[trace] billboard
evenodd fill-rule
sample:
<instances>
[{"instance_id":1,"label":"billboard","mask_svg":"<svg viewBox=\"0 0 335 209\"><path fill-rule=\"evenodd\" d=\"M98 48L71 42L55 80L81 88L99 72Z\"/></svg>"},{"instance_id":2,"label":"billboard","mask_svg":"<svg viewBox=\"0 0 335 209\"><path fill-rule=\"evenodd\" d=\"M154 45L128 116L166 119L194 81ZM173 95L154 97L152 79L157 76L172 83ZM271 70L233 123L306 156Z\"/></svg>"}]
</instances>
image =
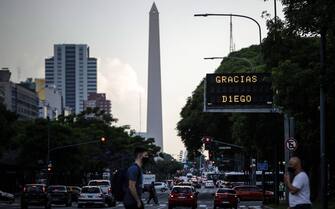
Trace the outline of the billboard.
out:
<instances>
[{"instance_id":1,"label":"billboard","mask_svg":"<svg viewBox=\"0 0 335 209\"><path fill-rule=\"evenodd\" d=\"M224 73L222 74L207 74L205 82L204 102L204 108L206 112L275 112L273 105L273 94L271 77L271 73Z\"/></svg>"}]
</instances>

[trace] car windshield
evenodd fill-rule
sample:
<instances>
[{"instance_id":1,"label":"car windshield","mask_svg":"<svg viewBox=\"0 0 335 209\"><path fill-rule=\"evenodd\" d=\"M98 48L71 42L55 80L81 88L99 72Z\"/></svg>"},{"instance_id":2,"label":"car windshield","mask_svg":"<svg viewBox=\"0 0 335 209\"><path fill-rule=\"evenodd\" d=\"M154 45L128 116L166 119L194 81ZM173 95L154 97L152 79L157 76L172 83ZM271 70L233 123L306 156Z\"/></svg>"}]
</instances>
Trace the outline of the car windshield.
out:
<instances>
[{"instance_id":1,"label":"car windshield","mask_svg":"<svg viewBox=\"0 0 335 209\"><path fill-rule=\"evenodd\" d=\"M174 189L173 187L172 193L191 193L192 191L192 189L188 187L175 187Z\"/></svg>"},{"instance_id":2,"label":"car windshield","mask_svg":"<svg viewBox=\"0 0 335 209\"><path fill-rule=\"evenodd\" d=\"M30 186L26 186L26 191L29 192L43 192L43 186L41 185L28 185Z\"/></svg>"},{"instance_id":3,"label":"car windshield","mask_svg":"<svg viewBox=\"0 0 335 209\"><path fill-rule=\"evenodd\" d=\"M84 187L81 192L84 193L100 193L100 189L96 187Z\"/></svg>"},{"instance_id":4,"label":"car windshield","mask_svg":"<svg viewBox=\"0 0 335 209\"><path fill-rule=\"evenodd\" d=\"M109 182L107 181L93 181L88 184L91 186L110 186Z\"/></svg>"},{"instance_id":5,"label":"car windshield","mask_svg":"<svg viewBox=\"0 0 335 209\"><path fill-rule=\"evenodd\" d=\"M51 186L49 187L48 188L48 192L62 192L66 191L66 188L63 186Z\"/></svg>"},{"instance_id":6,"label":"car windshield","mask_svg":"<svg viewBox=\"0 0 335 209\"><path fill-rule=\"evenodd\" d=\"M235 194L237 193L233 190L221 189L220 189L216 192L219 193L226 193L231 194Z\"/></svg>"}]
</instances>

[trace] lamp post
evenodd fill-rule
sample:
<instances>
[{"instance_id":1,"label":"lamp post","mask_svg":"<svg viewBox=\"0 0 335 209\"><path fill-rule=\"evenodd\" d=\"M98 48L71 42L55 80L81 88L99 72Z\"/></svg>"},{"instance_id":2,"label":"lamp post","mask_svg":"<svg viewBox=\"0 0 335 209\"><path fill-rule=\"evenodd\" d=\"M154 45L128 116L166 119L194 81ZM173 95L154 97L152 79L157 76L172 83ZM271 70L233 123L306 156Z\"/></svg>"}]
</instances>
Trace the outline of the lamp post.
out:
<instances>
[{"instance_id":1,"label":"lamp post","mask_svg":"<svg viewBox=\"0 0 335 209\"><path fill-rule=\"evenodd\" d=\"M206 57L203 59L207 60L222 59L222 60L226 58L230 59L234 59L241 60L247 62L250 66L251 70L253 71L255 70L254 66L250 61L250 60L246 58L234 57Z\"/></svg>"},{"instance_id":2,"label":"lamp post","mask_svg":"<svg viewBox=\"0 0 335 209\"><path fill-rule=\"evenodd\" d=\"M260 49L261 47L262 40L261 29L260 24L253 18L245 15L235 14L226 14L222 13L216 14L207 13L203 14L197 14L193 15L196 17L200 17L215 16L221 16L234 17L232 16L236 17L245 18L251 20L257 24L259 33L259 39Z\"/></svg>"}]
</instances>

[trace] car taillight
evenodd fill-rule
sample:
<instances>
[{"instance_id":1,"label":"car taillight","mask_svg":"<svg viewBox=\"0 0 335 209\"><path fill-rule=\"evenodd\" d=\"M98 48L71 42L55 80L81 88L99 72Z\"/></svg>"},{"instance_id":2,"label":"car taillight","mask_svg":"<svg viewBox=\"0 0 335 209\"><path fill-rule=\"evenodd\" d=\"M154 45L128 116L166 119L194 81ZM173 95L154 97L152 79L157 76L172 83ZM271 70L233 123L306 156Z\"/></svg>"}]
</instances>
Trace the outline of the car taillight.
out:
<instances>
[{"instance_id":1,"label":"car taillight","mask_svg":"<svg viewBox=\"0 0 335 209\"><path fill-rule=\"evenodd\" d=\"M42 189L43 193L47 192L46 191L46 188L44 186Z\"/></svg>"},{"instance_id":2,"label":"car taillight","mask_svg":"<svg viewBox=\"0 0 335 209\"><path fill-rule=\"evenodd\" d=\"M23 192L26 192L27 190L25 186L23 189Z\"/></svg>"},{"instance_id":3,"label":"car taillight","mask_svg":"<svg viewBox=\"0 0 335 209\"><path fill-rule=\"evenodd\" d=\"M108 193L112 193L112 191L110 187L108 190Z\"/></svg>"},{"instance_id":4,"label":"car taillight","mask_svg":"<svg viewBox=\"0 0 335 209\"><path fill-rule=\"evenodd\" d=\"M190 198L193 198L193 195L190 195Z\"/></svg>"}]
</instances>

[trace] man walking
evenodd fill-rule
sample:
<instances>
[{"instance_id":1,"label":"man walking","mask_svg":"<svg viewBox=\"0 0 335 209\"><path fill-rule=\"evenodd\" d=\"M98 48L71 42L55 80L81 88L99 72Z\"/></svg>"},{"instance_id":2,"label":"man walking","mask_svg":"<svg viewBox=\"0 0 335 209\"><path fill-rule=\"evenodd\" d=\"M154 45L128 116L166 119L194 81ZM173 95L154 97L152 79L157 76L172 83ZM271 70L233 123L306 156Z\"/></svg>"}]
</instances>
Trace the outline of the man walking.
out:
<instances>
[{"instance_id":1,"label":"man walking","mask_svg":"<svg viewBox=\"0 0 335 209\"><path fill-rule=\"evenodd\" d=\"M311 209L310 192L309 179L307 175L302 169L301 160L297 157L292 157L289 161L288 165L288 169L289 175L287 172L284 176L284 182L288 189L289 193L289 207L292 209ZM291 178L293 178L292 182L291 183Z\"/></svg>"},{"instance_id":2,"label":"man walking","mask_svg":"<svg viewBox=\"0 0 335 209\"><path fill-rule=\"evenodd\" d=\"M147 204L150 204L151 199L153 199L155 204L158 205L158 200L155 188L154 182L153 181L150 185L149 190L149 197L147 201Z\"/></svg>"},{"instance_id":3,"label":"man walking","mask_svg":"<svg viewBox=\"0 0 335 209\"><path fill-rule=\"evenodd\" d=\"M143 165L147 163L149 158L148 153L148 152L145 148L137 147L139 148L135 148L134 155L135 158L135 162L129 167L127 171L128 183L126 190L125 188L125 193L123 202L126 209L143 209L144 207L142 200L141 202L142 188L143 176L142 169Z\"/></svg>"}]
</instances>

